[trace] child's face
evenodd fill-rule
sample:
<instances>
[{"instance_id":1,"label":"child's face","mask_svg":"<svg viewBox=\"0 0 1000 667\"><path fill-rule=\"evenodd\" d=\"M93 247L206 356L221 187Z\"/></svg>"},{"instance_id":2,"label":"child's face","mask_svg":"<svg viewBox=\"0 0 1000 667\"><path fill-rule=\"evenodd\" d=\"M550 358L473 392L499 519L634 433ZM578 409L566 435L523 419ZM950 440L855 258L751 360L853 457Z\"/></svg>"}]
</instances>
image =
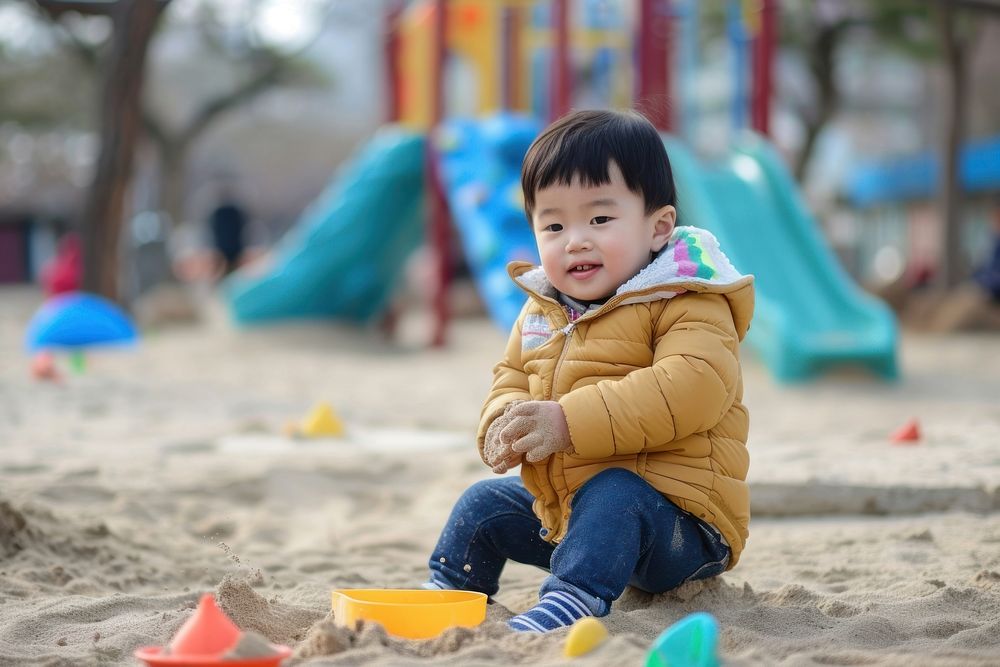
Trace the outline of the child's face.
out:
<instances>
[{"instance_id":1,"label":"child's face","mask_svg":"<svg viewBox=\"0 0 1000 667\"><path fill-rule=\"evenodd\" d=\"M663 248L672 233L676 214L673 206L666 206L647 216L643 197L629 190L617 165L612 162L609 166L610 183L594 187L585 187L576 175L570 185L555 184L539 190L536 194L532 224L543 268L552 285L563 294L580 301L596 301L612 295L616 289L650 263L652 254Z\"/></svg>"}]
</instances>

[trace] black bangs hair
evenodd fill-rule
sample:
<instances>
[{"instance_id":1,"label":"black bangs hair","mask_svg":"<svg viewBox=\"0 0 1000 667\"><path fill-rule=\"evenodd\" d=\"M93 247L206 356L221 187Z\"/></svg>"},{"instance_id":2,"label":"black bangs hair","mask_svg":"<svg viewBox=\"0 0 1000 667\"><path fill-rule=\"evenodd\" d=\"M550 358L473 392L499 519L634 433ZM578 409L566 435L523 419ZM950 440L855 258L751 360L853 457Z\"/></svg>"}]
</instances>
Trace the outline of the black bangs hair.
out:
<instances>
[{"instance_id":1,"label":"black bangs hair","mask_svg":"<svg viewBox=\"0 0 1000 667\"><path fill-rule=\"evenodd\" d=\"M584 186L591 187L610 183L609 165L612 161L618 166L629 190L643 197L647 215L666 205L676 205L676 192L668 156L658 132L651 122L639 113L628 111L587 110L568 114L547 127L532 143L523 161L521 181L526 213L530 222L535 205L535 196L538 191L554 184L570 185L576 174Z\"/></svg>"}]
</instances>

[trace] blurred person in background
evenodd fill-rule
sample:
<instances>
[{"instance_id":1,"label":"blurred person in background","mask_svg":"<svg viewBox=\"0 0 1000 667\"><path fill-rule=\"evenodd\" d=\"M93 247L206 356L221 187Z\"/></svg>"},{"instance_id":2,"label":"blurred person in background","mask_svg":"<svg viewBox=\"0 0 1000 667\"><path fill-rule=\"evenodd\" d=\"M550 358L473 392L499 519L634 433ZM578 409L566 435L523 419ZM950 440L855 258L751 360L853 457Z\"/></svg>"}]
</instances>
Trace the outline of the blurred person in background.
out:
<instances>
[{"instance_id":1,"label":"blurred person in background","mask_svg":"<svg viewBox=\"0 0 1000 667\"><path fill-rule=\"evenodd\" d=\"M222 262L222 275L227 276L238 267L243 256L246 246L245 238L247 223L247 215L243 208L238 204L235 196L230 189L224 189L219 199L219 203L209 216L209 224L214 248Z\"/></svg>"},{"instance_id":2,"label":"blurred person in background","mask_svg":"<svg viewBox=\"0 0 1000 667\"><path fill-rule=\"evenodd\" d=\"M974 278L979 285L988 292L995 303L1000 303L1000 193L995 197L993 216L993 246L983 265L975 271Z\"/></svg>"}]
</instances>

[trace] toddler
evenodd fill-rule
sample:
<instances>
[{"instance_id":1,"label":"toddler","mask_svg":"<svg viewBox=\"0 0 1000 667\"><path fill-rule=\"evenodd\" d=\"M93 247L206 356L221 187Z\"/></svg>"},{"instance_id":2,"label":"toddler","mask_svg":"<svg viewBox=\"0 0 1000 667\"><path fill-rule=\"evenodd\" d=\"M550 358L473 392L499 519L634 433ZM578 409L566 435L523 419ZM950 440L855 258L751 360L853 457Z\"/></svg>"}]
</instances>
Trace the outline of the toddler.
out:
<instances>
[{"instance_id":1,"label":"toddler","mask_svg":"<svg viewBox=\"0 0 1000 667\"><path fill-rule=\"evenodd\" d=\"M507 270L529 297L512 331L481 415L478 444L483 460L496 474L520 466L520 474L476 482L458 500L431 556L429 587L497 593L499 576L508 558L548 570L537 605L508 621L513 631L549 632L588 615L605 616L628 584L658 594L691 580L716 576L736 564L748 534L748 413L743 404L739 346L748 329L753 309L753 277L741 275L722 253L714 236L701 229L676 226L677 200L669 160L657 130L642 116L633 112L586 111L569 114L551 125L533 142L522 164L522 188L542 267L516 261Z\"/></svg>"}]
</instances>

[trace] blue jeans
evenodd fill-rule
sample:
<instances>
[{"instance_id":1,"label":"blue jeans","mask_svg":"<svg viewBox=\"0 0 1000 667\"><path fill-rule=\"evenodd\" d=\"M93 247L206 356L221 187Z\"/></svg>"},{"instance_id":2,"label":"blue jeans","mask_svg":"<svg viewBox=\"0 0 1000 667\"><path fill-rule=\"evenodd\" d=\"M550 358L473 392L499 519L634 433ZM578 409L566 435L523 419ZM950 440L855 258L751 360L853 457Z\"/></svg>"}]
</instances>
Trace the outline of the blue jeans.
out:
<instances>
[{"instance_id":1,"label":"blue jeans","mask_svg":"<svg viewBox=\"0 0 1000 667\"><path fill-rule=\"evenodd\" d=\"M498 591L500 574L508 559L550 570L539 594L557 590L567 591L585 602L596 617L610 612L611 602L620 596L628 584L652 593L666 592L687 581L715 576L725 571L731 552L717 530L677 507L636 474L620 468L605 469L586 482L574 496L567 530L558 546L542 540L544 529L532 510L533 496L525 489L519 477L505 477L480 481L466 490L456 504L429 561L432 578L458 589L473 590L493 595Z\"/></svg>"}]
</instances>

